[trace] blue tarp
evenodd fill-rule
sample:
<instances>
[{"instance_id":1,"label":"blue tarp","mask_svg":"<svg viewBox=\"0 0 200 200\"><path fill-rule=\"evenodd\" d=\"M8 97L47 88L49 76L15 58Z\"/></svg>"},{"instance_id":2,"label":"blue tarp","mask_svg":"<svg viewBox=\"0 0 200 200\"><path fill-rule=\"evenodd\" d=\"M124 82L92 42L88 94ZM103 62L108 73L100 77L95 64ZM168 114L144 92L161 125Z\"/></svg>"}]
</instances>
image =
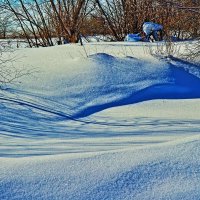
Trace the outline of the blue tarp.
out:
<instances>
[{"instance_id":1,"label":"blue tarp","mask_svg":"<svg viewBox=\"0 0 200 200\"><path fill-rule=\"evenodd\" d=\"M137 42L142 40L142 36L141 38L140 33L136 33L138 34L127 34L126 39L125 37L125 41L132 42Z\"/></svg>"}]
</instances>

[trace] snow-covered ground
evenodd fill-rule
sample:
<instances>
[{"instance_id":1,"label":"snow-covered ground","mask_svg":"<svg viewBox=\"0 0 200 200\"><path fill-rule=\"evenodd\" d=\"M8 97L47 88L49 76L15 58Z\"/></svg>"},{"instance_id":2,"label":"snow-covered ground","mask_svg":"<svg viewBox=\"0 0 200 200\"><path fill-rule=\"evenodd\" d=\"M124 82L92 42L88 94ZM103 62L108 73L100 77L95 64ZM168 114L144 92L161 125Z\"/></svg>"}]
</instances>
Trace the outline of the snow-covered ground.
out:
<instances>
[{"instance_id":1,"label":"snow-covered ground","mask_svg":"<svg viewBox=\"0 0 200 200\"><path fill-rule=\"evenodd\" d=\"M200 199L200 193L200 148L200 70L199 66L177 59L160 59L152 57L149 53L149 48L157 48L157 44L139 43L100 43L85 44L85 49L79 45L66 45L47 48L33 49L19 49L11 53L15 58L14 64L16 68L35 71L31 76L25 76L20 80L20 84L4 86L4 90L0 90L0 199L65 199L69 200L110 199L118 200L128 199ZM180 47L182 52L184 43L175 44Z\"/></svg>"}]
</instances>

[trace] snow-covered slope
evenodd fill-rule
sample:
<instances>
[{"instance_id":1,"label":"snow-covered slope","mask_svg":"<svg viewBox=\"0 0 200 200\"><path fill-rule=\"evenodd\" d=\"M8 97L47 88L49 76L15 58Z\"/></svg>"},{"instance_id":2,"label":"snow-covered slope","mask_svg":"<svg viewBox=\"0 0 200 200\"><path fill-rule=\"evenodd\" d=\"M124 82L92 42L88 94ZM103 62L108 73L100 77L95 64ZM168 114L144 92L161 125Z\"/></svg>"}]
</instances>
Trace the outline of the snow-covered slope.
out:
<instances>
[{"instance_id":1,"label":"snow-covered slope","mask_svg":"<svg viewBox=\"0 0 200 200\"><path fill-rule=\"evenodd\" d=\"M21 78L21 84L6 86L4 90L0 90L0 108L1 112L0 121L0 199L199 199L198 183L200 176L198 159L199 154L200 110L200 66L176 59L155 59L147 53L149 48L142 43L99 43L85 45L88 58L83 47L76 45L70 45L37 49L22 49L13 53L19 59L14 63L16 67L23 67L36 70L37 73Z\"/></svg>"},{"instance_id":2,"label":"snow-covered slope","mask_svg":"<svg viewBox=\"0 0 200 200\"><path fill-rule=\"evenodd\" d=\"M5 200L20 199L53 199L86 200L98 200L111 199L120 200L125 199L129 200L154 199L171 199L175 200L184 199L199 199L200 193L199 189L200 185L199 158L200 155L199 150L199 136L193 137L171 144L167 143L154 147L152 146L132 149L101 154L87 154L80 156L80 154L70 154L63 156L57 156L22 158L14 159L8 158L0 159L1 163L0 168L0 197Z\"/></svg>"}]
</instances>

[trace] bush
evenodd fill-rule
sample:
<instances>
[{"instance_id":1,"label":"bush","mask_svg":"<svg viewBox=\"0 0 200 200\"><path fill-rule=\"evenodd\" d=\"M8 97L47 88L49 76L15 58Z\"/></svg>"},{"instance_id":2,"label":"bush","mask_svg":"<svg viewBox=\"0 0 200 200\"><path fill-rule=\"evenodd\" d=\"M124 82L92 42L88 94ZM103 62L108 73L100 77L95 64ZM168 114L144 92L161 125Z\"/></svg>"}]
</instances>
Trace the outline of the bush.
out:
<instances>
[{"instance_id":1,"label":"bush","mask_svg":"<svg viewBox=\"0 0 200 200\"><path fill-rule=\"evenodd\" d=\"M26 68L22 67L15 67L15 62L17 59L17 58L13 56L13 49L9 46L4 43L0 43L0 89L1 89L6 86L6 85L11 84L19 83L19 79L25 76L27 76L31 75L37 71L35 69L31 69L27 70Z\"/></svg>"}]
</instances>

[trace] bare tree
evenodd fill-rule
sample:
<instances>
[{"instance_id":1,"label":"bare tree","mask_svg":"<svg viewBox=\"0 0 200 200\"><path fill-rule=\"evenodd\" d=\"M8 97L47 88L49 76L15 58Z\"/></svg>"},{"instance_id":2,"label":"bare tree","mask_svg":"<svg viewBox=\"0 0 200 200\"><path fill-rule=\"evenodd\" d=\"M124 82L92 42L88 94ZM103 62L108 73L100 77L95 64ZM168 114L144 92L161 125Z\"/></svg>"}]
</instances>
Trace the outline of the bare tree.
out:
<instances>
[{"instance_id":1,"label":"bare tree","mask_svg":"<svg viewBox=\"0 0 200 200\"><path fill-rule=\"evenodd\" d=\"M22 36L26 38L28 42L30 47L37 46L35 47L42 46L51 46L53 45L51 31L50 31L42 11L41 10L41 5L43 5L42 3L39 7L39 5L37 0L35 0L32 2L27 1L23 0L19 0L16 4L11 0L5 0L5 8L13 14L14 14L16 22L18 23L21 28L22 32L23 30L23 34Z\"/></svg>"},{"instance_id":2,"label":"bare tree","mask_svg":"<svg viewBox=\"0 0 200 200\"><path fill-rule=\"evenodd\" d=\"M125 36L125 24L126 26L125 17L125 2L127 1L119 0L112 0L110 1L106 0L104 1L96 0L96 2L98 6L100 15L104 16L106 22L112 34L115 38L117 40L122 40Z\"/></svg>"},{"instance_id":3,"label":"bare tree","mask_svg":"<svg viewBox=\"0 0 200 200\"><path fill-rule=\"evenodd\" d=\"M51 17L56 28L58 35L61 35L67 39L68 39L68 41L73 43L78 41L82 26L82 25L91 12L93 11L94 7L93 1L85 0L72 0L74 1L68 0L61 0L53 1L55 0L50 0L50 4L52 9L49 14Z\"/></svg>"},{"instance_id":4,"label":"bare tree","mask_svg":"<svg viewBox=\"0 0 200 200\"><path fill-rule=\"evenodd\" d=\"M76 42L78 41L82 26L84 22L91 12L93 11L94 7L93 1L85 0L35 0L31 1L25 0L20 0L16 2L13 0L4 0L6 9L15 15L16 20L19 24L24 35L28 42L30 47L35 46L53 46L52 38L58 37L61 42L61 38L66 38L70 42Z\"/></svg>"}]
</instances>

